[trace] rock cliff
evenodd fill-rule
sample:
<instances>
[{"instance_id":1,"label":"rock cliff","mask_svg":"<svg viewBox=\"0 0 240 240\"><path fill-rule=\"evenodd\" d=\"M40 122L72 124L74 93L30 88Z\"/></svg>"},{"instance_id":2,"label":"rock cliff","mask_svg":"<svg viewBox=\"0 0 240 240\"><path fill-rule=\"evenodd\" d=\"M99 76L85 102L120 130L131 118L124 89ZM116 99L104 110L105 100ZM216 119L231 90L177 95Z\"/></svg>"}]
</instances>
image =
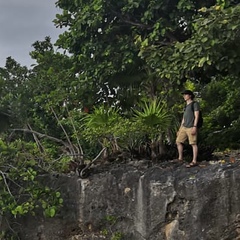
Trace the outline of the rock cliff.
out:
<instances>
[{"instance_id":1,"label":"rock cliff","mask_svg":"<svg viewBox=\"0 0 240 240\"><path fill-rule=\"evenodd\" d=\"M65 175L44 177L44 181L55 187L59 187L64 199L64 206L61 211L55 218L45 220L42 216L34 217L27 217L22 220L21 240L37 240L44 239L48 240L93 239L106 239L117 240L121 239L134 240L235 240L240 239L240 162L221 164L217 162L213 164L205 163L193 168L186 168L184 164L175 164L167 162L150 166L148 161L141 161L128 164L117 164L107 165L103 167L97 166L93 168L92 173L87 179L81 179L76 176Z\"/></svg>"}]
</instances>

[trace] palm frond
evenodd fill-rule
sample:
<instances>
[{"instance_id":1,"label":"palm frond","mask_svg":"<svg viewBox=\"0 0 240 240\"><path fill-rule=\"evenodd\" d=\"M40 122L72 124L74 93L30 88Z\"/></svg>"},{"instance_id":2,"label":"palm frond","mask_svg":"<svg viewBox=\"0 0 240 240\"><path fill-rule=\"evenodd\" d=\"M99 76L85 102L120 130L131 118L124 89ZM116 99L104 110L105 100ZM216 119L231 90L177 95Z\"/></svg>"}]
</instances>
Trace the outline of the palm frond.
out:
<instances>
[{"instance_id":1,"label":"palm frond","mask_svg":"<svg viewBox=\"0 0 240 240\"><path fill-rule=\"evenodd\" d=\"M172 120L172 114L169 112L165 103L156 99L148 101L144 101L141 105L140 103L140 110L133 110L135 119L142 122L144 124L149 127L156 127L159 129L166 129L170 124Z\"/></svg>"}]
</instances>

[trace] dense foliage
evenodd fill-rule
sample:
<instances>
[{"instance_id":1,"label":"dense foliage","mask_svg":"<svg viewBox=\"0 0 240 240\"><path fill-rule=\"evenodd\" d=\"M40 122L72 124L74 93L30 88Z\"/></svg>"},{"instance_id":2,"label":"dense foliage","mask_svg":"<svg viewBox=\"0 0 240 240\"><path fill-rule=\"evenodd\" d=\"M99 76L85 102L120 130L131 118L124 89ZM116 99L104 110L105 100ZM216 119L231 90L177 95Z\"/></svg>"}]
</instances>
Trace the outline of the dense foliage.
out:
<instances>
[{"instance_id":1,"label":"dense foliage","mask_svg":"<svg viewBox=\"0 0 240 240\"><path fill-rule=\"evenodd\" d=\"M54 216L57 210L62 204L61 194L56 190L48 188L39 181L44 174L74 170L81 166L80 175L101 157L110 161L122 158L145 158L156 161L173 157L175 153L174 143L176 131L181 117L184 104L180 93L185 88L194 90L203 112L204 122L200 137L205 156L209 156L205 150L211 149L239 148L240 115L239 84L240 38L240 1L228 0L195 1L185 0L123 0L119 1L107 0L60 0L55 3L62 11L54 21L56 27L65 28L65 32L61 34L54 46L49 37L33 43L34 50L29 54L37 63L30 69L22 66L10 57L6 59L6 66L0 69L0 139L0 163L0 189L2 193L0 198L1 216L6 219L30 213L34 214L41 209L46 216ZM55 47L64 50L58 52Z\"/></svg>"}]
</instances>

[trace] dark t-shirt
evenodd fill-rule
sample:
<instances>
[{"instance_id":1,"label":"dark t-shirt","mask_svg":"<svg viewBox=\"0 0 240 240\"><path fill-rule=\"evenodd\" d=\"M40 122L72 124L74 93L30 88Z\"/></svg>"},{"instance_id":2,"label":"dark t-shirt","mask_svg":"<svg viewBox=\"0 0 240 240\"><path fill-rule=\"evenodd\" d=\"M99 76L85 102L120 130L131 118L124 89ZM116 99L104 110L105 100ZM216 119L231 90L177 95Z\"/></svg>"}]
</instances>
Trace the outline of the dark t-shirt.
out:
<instances>
[{"instance_id":1,"label":"dark t-shirt","mask_svg":"<svg viewBox=\"0 0 240 240\"><path fill-rule=\"evenodd\" d=\"M198 111L200 110L200 106L198 102L193 101L193 102L189 103L191 104L186 105L185 109L183 114L184 122L183 126L189 128L193 127L194 123L194 114L193 109L194 111Z\"/></svg>"}]
</instances>

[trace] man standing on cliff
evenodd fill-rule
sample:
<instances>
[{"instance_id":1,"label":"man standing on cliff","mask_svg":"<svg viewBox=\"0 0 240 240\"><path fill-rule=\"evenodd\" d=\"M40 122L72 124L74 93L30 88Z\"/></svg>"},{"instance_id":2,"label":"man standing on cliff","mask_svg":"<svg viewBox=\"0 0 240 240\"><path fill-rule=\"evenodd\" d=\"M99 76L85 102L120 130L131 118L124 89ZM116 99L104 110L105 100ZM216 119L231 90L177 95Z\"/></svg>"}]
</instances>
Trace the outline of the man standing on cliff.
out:
<instances>
[{"instance_id":1,"label":"man standing on cliff","mask_svg":"<svg viewBox=\"0 0 240 240\"><path fill-rule=\"evenodd\" d=\"M183 144L187 139L189 143L192 147L193 155L192 161L185 167L192 167L197 166L197 157L198 153L197 138L197 123L198 123L200 107L198 102L193 101L195 96L191 90L186 90L182 92L184 100L185 100L186 104L186 106L184 110L183 117L181 123L181 125L177 134L176 142L178 151L178 161L183 161Z\"/></svg>"}]
</instances>

